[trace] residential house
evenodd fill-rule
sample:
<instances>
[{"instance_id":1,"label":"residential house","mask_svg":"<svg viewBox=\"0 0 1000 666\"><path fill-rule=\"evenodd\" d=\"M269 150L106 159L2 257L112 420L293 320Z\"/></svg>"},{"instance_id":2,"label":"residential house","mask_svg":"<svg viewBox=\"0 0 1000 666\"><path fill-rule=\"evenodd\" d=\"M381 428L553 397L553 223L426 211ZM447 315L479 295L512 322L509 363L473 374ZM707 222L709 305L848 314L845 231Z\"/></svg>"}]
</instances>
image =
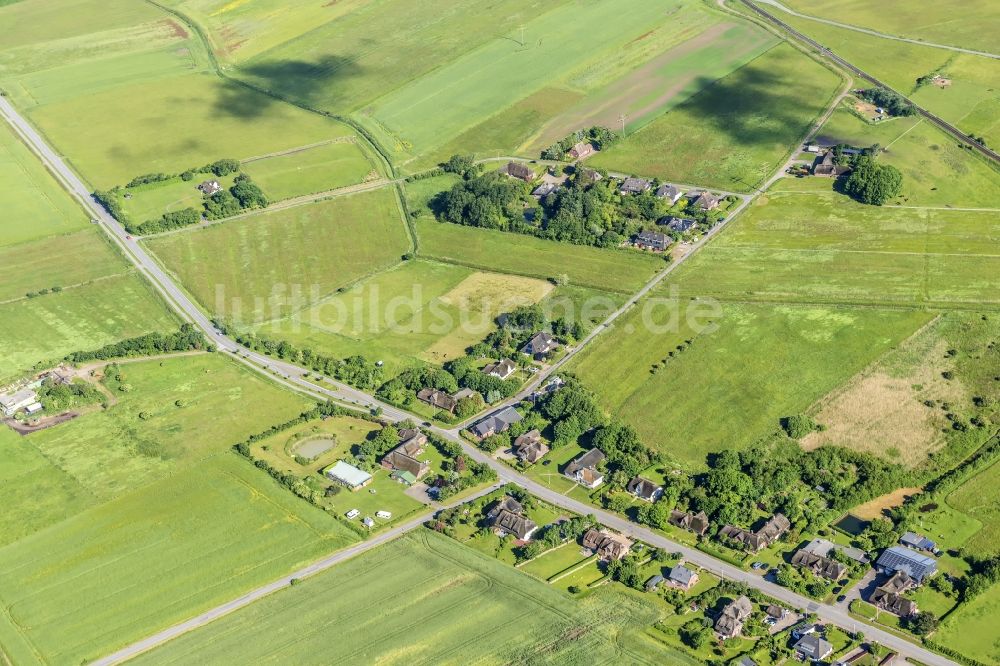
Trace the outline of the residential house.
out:
<instances>
[{"instance_id":1,"label":"residential house","mask_svg":"<svg viewBox=\"0 0 1000 666\"><path fill-rule=\"evenodd\" d=\"M627 491L638 498L649 502L653 502L659 498L663 493L663 487L643 477L637 476L630 481L627 486Z\"/></svg>"},{"instance_id":2,"label":"residential house","mask_svg":"<svg viewBox=\"0 0 1000 666\"><path fill-rule=\"evenodd\" d=\"M596 448L592 448L579 456L568 464L564 472L565 475L577 483L591 489L595 489L603 483L603 473L597 469L598 464L606 458L603 452Z\"/></svg>"},{"instance_id":3,"label":"residential house","mask_svg":"<svg viewBox=\"0 0 1000 666\"><path fill-rule=\"evenodd\" d=\"M591 551L604 561L621 560L630 552L632 542L626 537L595 528L590 528L583 536L581 542L583 548Z\"/></svg>"},{"instance_id":4,"label":"residential house","mask_svg":"<svg viewBox=\"0 0 1000 666\"><path fill-rule=\"evenodd\" d=\"M0 406L5 416L11 417L17 412L26 408L37 401L37 394L34 390L26 389L10 394L0 396Z\"/></svg>"},{"instance_id":5,"label":"residential house","mask_svg":"<svg viewBox=\"0 0 1000 666\"><path fill-rule=\"evenodd\" d=\"M696 221L689 218L681 218L669 216L660 219L657 223L658 225L665 226L672 231L679 233L684 233L695 227Z\"/></svg>"},{"instance_id":6,"label":"residential house","mask_svg":"<svg viewBox=\"0 0 1000 666\"><path fill-rule=\"evenodd\" d=\"M221 184L216 180L207 180L198 185L197 189L201 191L205 196L210 196L222 190Z\"/></svg>"},{"instance_id":7,"label":"residential house","mask_svg":"<svg viewBox=\"0 0 1000 666\"><path fill-rule=\"evenodd\" d=\"M577 173L577 182L585 186L587 185L591 185L603 179L601 173L593 169L585 168L581 168Z\"/></svg>"},{"instance_id":8,"label":"residential house","mask_svg":"<svg viewBox=\"0 0 1000 666\"><path fill-rule=\"evenodd\" d=\"M899 543L915 550L933 553L937 551L937 547L934 541L933 541L922 535L907 531L899 538Z\"/></svg>"},{"instance_id":9,"label":"residential house","mask_svg":"<svg viewBox=\"0 0 1000 666\"><path fill-rule=\"evenodd\" d=\"M636 177L627 177L622 183L619 189L620 194L624 195L637 194L645 192L651 189L651 183L647 180Z\"/></svg>"},{"instance_id":10,"label":"residential house","mask_svg":"<svg viewBox=\"0 0 1000 666\"><path fill-rule=\"evenodd\" d=\"M715 626L715 630L723 639L735 637L741 635L744 623L750 616L752 612L752 602L745 595L738 598L725 606L716 621Z\"/></svg>"},{"instance_id":11,"label":"residential house","mask_svg":"<svg viewBox=\"0 0 1000 666\"><path fill-rule=\"evenodd\" d=\"M906 591L914 586L914 581L905 571L899 571L876 588L869 598L870 603L879 608L903 617L911 616L917 612L917 605L914 601L903 596Z\"/></svg>"},{"instance_id":12,"label":"residential house","mask_svg":"<svg viewBox=\"0 0 1000 666\"><path fill-rule=\"evenodd\" d=\"M487 521L494 530L501 534L511 534L517 539L523 541L530 539L531 534L537 529L537 525L524 515L523 506L513 498L508 495L494 503L486 514Z\"/></svg>"},{"instance_id":13,"label":"residential house","mask_svg":"<svg viewBox=\"0 0 1000 666\"><path fill-rule=\"evenodd\" d=\"M784 619L787 613L785 608L775 604L769 604L765 611L768 617L772 618L777 621Z\"/></svg>"},{"instance_id":14,"label":"residential house","mask_svg":"<svg viewBox=\"0 0 1000 666\"><path fill-rule=\"evenodd\" d=\"M773 544L790 528L790 522L783 514L777 513L759 529L753 532L731 525L724 525L719 534L738 543L748 550L755 553Z\"/></svg>"},{"instance_id":15,"label":"residential house","mask_svg":"<svg viewBox=\"0 0 1000 666\"><path fill-rule=\"evenodd\" d=\"M698 574L694 571L682 565L678 564L670 569L667 579L669 583L673 586L686 591L690 590L698 581Z\"/></svg>"},{"instance_id":16,"label":"residential house","mask_svg":"<svg viewBox=\"0 0 1000 666\"><path fill-rule=\"evenodd\" d=\"M876 567L882 574L893 575L899 572L904 572L918 584L922 584L925 579L936 573L937 565L936 559L902 546L894 546L885 550L876 561Z\"/></svg>"},{"instance_id":17,"label":"residential house","mask_svg":"<svg viewBox=\"0 0 1000 666\"><path fill-rule=\"evenodd\" d=\"M802 660L807 660L815 662L823 660L831 654L834 646L818 634L811 634L798 640L793 647L798 658Z\"/></svg>"},{"instance_id":18,"label":"residential house","mask_svg":"<svg viewBox=\"0 0 1000 666\"><path fill-rule=\"evenodd\" d=\"M847 173L850 171L850 167L838 165L835 162L834 151L828 150L824 155L822 159L817 161L813 167L813 174L817 176L838 177Z\"/></svg>"},{"instance_id":19,"label":"residential house","mask_svg":"<svg viewBox=\"0 0 1000 666\"><path fill-rule=\"evenodd\" d=\"M504 380L510 377L516 371L516 365L511 359L503 359L485 366L482 371L486 374Z\"/></svg>"},{"instance_id":20,"label":"residential house","mask_svg":"<svg viewBox=\"0 0 1000 666\"><path fill-rule=\"evenodd\" d=\"M564 385L565 381L560 377L553 377L544 385L539 389L533 392L530 397L531 401L535 403L540 399L549 394L554 392Z\"/></svg>"},{"instance_id":21,"label":"residential house","mask_svg":"<svg viewBox=\"0 0 1000 666\"><path fill-rule=\"evenodd\" d=\"M838 580L843 577L847 570L846 565L829 558L813 553L804 548L797 551L793 556L791 560L792 565L810 570L814 575L833 580Z\"/></svg>"},{"instance_id":22,"label":"residential house","mask_svg":"<svg viewBox=\"0 0 1000 666\"><path fill-rule=\"evenodd\" d=\"M757 662L748 656L744 655L734 662L735 666L758 666Z\"/></svg>"},{"instance_id":23,"label":"residential house","mask_svg":"<svg viewBox=\"0 0 1000 666\"><path fill-rule=\"evenodd\" d=\"M407 452L416 451L413 455L418 455L422 452L428 441L427 437L423 432L416 428L405 428L398 431L399 441L400 446L407 446Z\"/></svg>"},{"instance_id":24,"label":"residential house","mask_svg":"<svg viewBox=\"0 0 1000 666\"><path fill-rule=\"evenodd\" d=\"M683 529L693 532L698 535L704 535L710 526L707 515L703 510L696 514L689 512L683 512L676 510L672 510L668 521L672 524Z\"/></svg>"},{"instance_id":25,"label":"residential house","mask_svg":"<svg viewBox=\"0 0 1000 666\"><path fill-rule=\"evenodd\" d=\"M535 463L550 451L549 447L542 441L540 430L534 429L516 438L514 442L512 448L514 455L524 462L529 463Z\"/></svg>"},{"instance_id":26,"label":"residential house","mask_svg":"<svg viewBox=\"0 0 1000 666\"><path fill-rule=\"evenodd\" d=\"M333 480L343 485L353 491L357 490L369 484L372 480L372 475L354 466L342 461L339 461L323 470L324 475Z\"/></svg>"},{"instance_id":27,"label":"residential house","mask_svg":"<svg viewBox=\"0 0 1000 666\"><path fill-rule=\"evenodd\" d=\"M541 360L547 357L557 346L557 341L552 335L545 331L541 331L532 336L530 340L521 348L521 352L530 356L536 360Z\"/></svg>"},{"instance_id":28,"label":"residential house","mask_svg":"<svg viewBox=\"0 0 1000 666\"><path fill-rule=\"evenodd\" d=\"M463 388L458 391L452 396L457 402L467 398L471 398L479 395L478 392L470 388Z\"/></svg>"},{"instance_id":29,"label":"residential house","mask_svg":"<svg viewBox=\"0 0 1000 666\"><path fill-rule=\"evenodd\" d=\"M588 142L579 142L572 147L566 154L573 160L582 160L596 152L594 146Z\"/></svg>"},{"instance_id":30,"label":"residential house","mask_svg":"<svg viewBox=\"0 0 1000 666\"><path fill-rule=\"evenodd\" d=\"M691 200L692 207L707 211L713 210L719 206L720 202L719 198L706 191L701 191L703 192L696 193Z\"/></svg>"},{"instance_id":31,"label":"residential house","mask_svg":"<svg viewBox=\"0 0 1000 666\"><path fill-rule=\"evenodd\" d=\"M394 478L405 472L409 475L401 480L411 485L416 482L429 471L429 463L417 459L423 452L428 440L426 436L417 429L404 429L399 432L400 438L400 444L384 456L381 461L381 465L394 473Z\"/></svg>"},{"instance_id":32,"label":"residential house","mask_svg":"<svg viewBox=\"0 0 1000 666\"><path fill-rule=\"evenodd\" d=\"M522 415L513 408L508 406L490 415L473 425L470 429L473 435L479 439L483 439L490 436L504 432L514 423L523 419Z\"/></svg>"},{"instance_id":33,"label":"residential house","mask_svg":"<svg viewBox=\"0 0 1000 666\"><path fill-rule=\"evenodd\" d=\"M675 204L679 199L683 197L684 193L682 190L671 184L662 184L655 192L655 196L661 198L669 200L671 204Z\"/></svg>"},{"instance_id":34,"label":"residential house","mask_svg":"<svg viewBox=\"0 0 1000 666\"><path fill-rule=\"evenodd\" d=\"M554 192L560 188L557 184L550 182L543 182L531 192L533 197L540 199Z\"/></svg>"},{"instance_id":35,"label":"residential house","mask_svg":"<svg viewBox=\"0 0 1000 666\"><path fill-rule=\"evenodd\" d=\"M634 245L641 248L661 252L666 250L672 242L672 238L664 233L646 230L639 233L634 240Z\"/></svg>"},{"instance_id":36,"label":"residential house","mask_svg":"<svg viewBox=\"0 0 1000 666\"><path fill-rule=\"evenodd\" d=\"M445 392L431 388L424 388L417 392L417 398L422 401L444 411L452 413L457 405L458 400Z\"/></svg>"},{"instance_id":37,"label":"residential house","mask_svg":"<svg viewBox=\"0 0 1000 666\"><path fill-rule=\"evenodd\" d=\"M525 182L532 182L536 177L536 173L529 167L521 163L512 161L503 166L497 171L512 178L521 180Z\"/></svg>"},{"instance_id":38,"label":"residential house","mask_svg":"<svg viewBox=\"0 0 1000 666\"><path fill-rule=\"evenodd\" d=\"M829 558L831 552L837 551L848 558L863 564L868 564L868 559L867 554L861 549L836 544L826 539L818 538L813 540L802 549L819 556Z\"/></svg>"}]
</instances>

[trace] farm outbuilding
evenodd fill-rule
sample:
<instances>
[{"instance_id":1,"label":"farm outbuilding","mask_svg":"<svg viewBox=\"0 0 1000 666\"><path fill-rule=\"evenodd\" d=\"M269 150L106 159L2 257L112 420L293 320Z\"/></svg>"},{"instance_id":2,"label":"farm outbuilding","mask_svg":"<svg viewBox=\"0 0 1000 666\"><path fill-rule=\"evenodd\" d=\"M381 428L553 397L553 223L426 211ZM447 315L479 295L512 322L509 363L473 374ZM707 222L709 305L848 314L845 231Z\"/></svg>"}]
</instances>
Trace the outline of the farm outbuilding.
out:
<instances>
[{"instance_id":1,"label":"farm outbuilding","mask_svg":"<svg viewBox=\"0 0 1000 666\"><path fill-rule=\"evenodd\" d=\"M372 480L372 475L358 468L343 461L339 461L327 468L323 471L324 475L333 480L340 483L353 491L361 488L369 484Z\"/></svg>"}]
</instances>

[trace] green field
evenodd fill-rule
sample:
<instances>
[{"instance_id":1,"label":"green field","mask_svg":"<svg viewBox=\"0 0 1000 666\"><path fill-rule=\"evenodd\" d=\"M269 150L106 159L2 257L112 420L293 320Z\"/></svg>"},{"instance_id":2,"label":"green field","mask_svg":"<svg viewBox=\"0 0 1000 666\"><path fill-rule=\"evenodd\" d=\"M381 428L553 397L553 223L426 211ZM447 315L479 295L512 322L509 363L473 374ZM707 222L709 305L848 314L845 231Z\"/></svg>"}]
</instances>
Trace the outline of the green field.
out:
<instances>
[{"instance_id":1,"label":"green field","mask_svg":"<svg viewBox=\"0 0 1000 666\"><path fill-rule=\"evenodd\" d=\"M89 222L83 211L61 188L32 153L16 136L6 122L0 122L0 182L3 186L0 190L0 210L4 211L0 224L0 248L56 234L68 233L82 229ZM0 272L5 262L0 261ZM5 284L6 280L0 280L0 284Z\"/></svg>"},{"instance_id":2,"label":"green field","mask_svg":"<svg viewBox=\"0 0 1000 666\"><path fill-rule=\"evenodd\" d=\"M190 181L185 181L178 176L168 180L122 189L119 200L125 212L133 223L140 224L149 220L158 218L165 213L179 210L190 207L200 211L205 197L198 185L208 179L217 180L223 188L231 188L236 174L218 178L208 173L199 173Z\"/></svg>"},{"instance_id":3,"label":"green field","mask_svg":"<svg viewBox=\"0 0 1000 666\"><path fill-rule=\"evenodd\" d=\"M780 417L801 412L815 400L825 395L930 319L926 313L906 311L880 311L818 306L777 306L724 303L717 331L702 333L687 324L683 298L681 324L676 332L657 332L646 327L642 304L574 361L570 367L597 394L606 408L636 427L645 442L688 467L700 467L712 450L744 448L777 428ZM664 306L647 315L652 324L670 329L669 312ZM667 354L685 339L693 343L672 359Z\"/></svg>"},{"instance_id":4,"label":"green field","mask_svg":"<svg viewBox=\"0 0 1000 666\"><path fill-rule=\"evenodd\" d=\"M804 138L811 124L830 102L840 84L838 76L788 45L781 43L746 65L714 83L626 139L591 159L590 164L616 171L633 172L683 182L747 192L758 186L777 169L796 143Z\"/></svg>"},{"instance_id":5,"label":"green field","mask_svg":"<svg viewBox=\"0 0 1000 666\"><path fill-rule=\"evenodd\" d=\"M374 171L374 167L356 141L343 141L331 143L244 163L243 171L250 175L272 200L280 200L302 195L311 194L361 182Z\"/></svg>"},{"instance_id":6,"label":"green field","mask_svg":"<svg viewBox=\"0 0 1000 666\"><path fill-rule=\"evenodd\" d=\"M958 53L937 48L886 39L791 16L778 12L781 18L865 71L965 132L983 136L989 146L1000 145L1000 62L991 58ZM940 74L950 82L944 87L933 84L917 87L916 80L922 76ZM977 21L952 21L948 27L971 23L967 27L985 35L977 17ZM987 21L998 22L998 12L984 12Z\"/></svg>"},{"instance_id":7,"label":"green field","mask_svg":"<svg viewBox=\"0 0 1000 666\"><path fill-rule=\"evenodd\" d=\"M293 208L265 212L200 229L190 230L151 239L148 243L150 249L208 311L239 322L251 322L282 318L330 295L337 289L398 262L402 254L408 251L410 243L392 189L381 190L341 197Z\"/></svg>"},{"instance_id":8,"label":"green field","mask_svg":"<svg viewBox=\"0 0 1000 666\"><path fill-rule=\"evenodd\" d=\"M983 159L961 148L949 137L925 120L917 118L900 118L873 124L866 123L848 110L853 104L853 98L848 98L818 133L818 140L824 143L843 143L862 147L878 144L889 149L879 155L879 161L897 167L903 174L903 190L897 201L904 205L911 206L1000 208L1000 170L994 169Z\"/></svg>"},{"instance_id":9,"label":"green field","mask_svg":"<svg viewBox=\"0 0 1000 666\"><path fill-rule=\"evenodd\" d=\"M964 513L980 523L983 527L973 537L964 543L965 547L972 552L985 556L991 556L1000 553L1000 498L998 494L1000 487L1000 464L994 464L969 480L948 496L947 502L955 509Z\"/></svg>"},{"instance_id":10,"label":"green field","mask_svg":"<svg viewBox=\"0 0 1000 666\"><path fill-rule=\"evenodd\" d=\"M418 361L440 363L463 355L465 348L480 341L495 328L495 317L518 306L539 302L555 288L551 283L533 278L482 272L460 266L427 261L414 261L404 263L361 282L346 292L325 300L286 319L268 324L262 330L294 343L336 356L346 357L360 352L385 362L389 372Z\"/></svg>"},{"instance_id":11,"label":"green field","mask_svg":"<svg viewBox=\"0 0 1000 666\"><path fill-rule=\"evenodd\" d=\"M4 353L0 358L0 378L11 378L40 362L51 363L74 351L96 348L122 339L156 331L176 330L177 323L173 316L168 314L163 304L144 281L132 272L126 272L78 287L47 295L0 304L0 340L4 341Z\"/></svg>"},{"instance_id":12,"label":"green field","mask_svg":"<svg viewBox=\"0 0 1000 666\"><path fill-rule=\"evenodd\" d=\"M686 293L744 300L948 306L998 302L1000 257L993 252L991 239L1000 228L994 211L959 211L865 206L833 191L830 180L817 178L798 179L784 178L759 200L726 233L695 257L677 274L676 283Z\"/></svg>"},{"instance_id":13,"label":"green field","mask_svg":"<svg viewBox=\"0 0 1000 666\"><path fill-rule=\"evenodd\" d=\"M562 664L589 662L694 664L691 660L644 635L643 628L655 622L657 613L630 595L608 588L578 601L501 563L436 534L422 530L365 554L288 590L282 591L137 659L137 663L175 664L196 658L216 663L385 663L412 662L497 664L529 662L544 654L545 663ZM518 639L512 642L507 633L516 629Z\"/></svg>"},{"instance_id":14,"label":"green field","mask_svg":"<svg viewBox=\"0 0 1000 666\"><path fill-rule=\"evenodd\" d=\"M269 581L356 539L332 517L303 502L234 454L224 453L140 490L83 512L73 518L0 549L0 587L4 610L0 618L0 643L16 663L75 663L96 658Z\"/></svg>"},{"instance_id":15,"label":"green field","mask_svg":"<svg viewBox=\"0 0 1000 666\"><path fill-rule=\"evenodd\" d=\"M934 642L942 644L968 657L983 663L996 664L1000 663L1000 648L996 640L996 618L1000 611L1000 587L994 585L970 602L961 604L958 609L947 617L933 637Z\"/></svg>"},{"instance_id":16,"label":"green field","mask_svg":"<svg viewBox=\"0 0 1000 666\"><path fill-rule=\"evenodd\" d=\"M865 0L783 0L782 4L801 13L883 32L893 36L901 36L966 48L997 52L997 44L994 36L1000 32L1000 14L996 10L996 4L990 0L946 0L942 2L917 4L906 0L889 0L876 5ZM975 21L966 19L975 16ZM965 18L957 21L959 15Z\"/></svg>"},{"instance_id":17,"label":"green field","mask_svg":"<svg viewBox=\"0 0 1000 666\"><path fill-rule=\"evenodd\" d=\"M555 279L561 284L589 287L612 292L633 293L665 266L662 260L643 253L601 249L540 239L529 236L450 224L425 218L417 221L416 225L421 255L450 263L545 279Z\"/></svg>"}]
</instances>

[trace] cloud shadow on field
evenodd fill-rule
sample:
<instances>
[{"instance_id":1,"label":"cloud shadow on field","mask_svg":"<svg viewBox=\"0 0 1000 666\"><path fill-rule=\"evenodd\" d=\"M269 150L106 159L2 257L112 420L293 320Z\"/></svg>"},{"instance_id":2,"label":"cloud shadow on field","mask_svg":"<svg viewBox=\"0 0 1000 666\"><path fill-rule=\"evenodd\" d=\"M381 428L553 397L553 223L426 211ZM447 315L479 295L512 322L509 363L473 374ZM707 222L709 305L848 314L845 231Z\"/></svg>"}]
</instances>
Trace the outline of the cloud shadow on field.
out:
<instances>
[{"instance_id":1,"label":"cloud shadow on field","mask_svg":"<svg viewBox=\"0 0 1000 666\"><path fill-rule=\"evenodd\" d=\"M328 98L331 87L346 79L360 76L363 71L352 58L330 55L313 62L302 60L287 60L266 62L239 67L241 78L245 78L251 85L246 85L232 81L226 81L216 102L216 111L242 119L251 119L263 115L271 105L281 101L254 88L259 89L283 98L310 106L320 106L323 99Z\"/></svg>"}]
</instances>

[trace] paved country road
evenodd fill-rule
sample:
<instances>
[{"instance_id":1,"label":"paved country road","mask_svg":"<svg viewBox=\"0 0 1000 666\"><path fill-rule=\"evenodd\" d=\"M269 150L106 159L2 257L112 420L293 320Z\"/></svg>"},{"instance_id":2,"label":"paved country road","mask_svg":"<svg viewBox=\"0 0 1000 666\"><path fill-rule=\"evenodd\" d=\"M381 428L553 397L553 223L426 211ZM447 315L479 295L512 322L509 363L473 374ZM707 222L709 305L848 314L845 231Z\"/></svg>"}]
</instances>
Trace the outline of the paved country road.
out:
<instances>
[{"instance_id":1,"label":"paved country road","mask_svg":"<svg viewBox=\"0 0 1000 666\"><path fill-rule=\"evenodd\" d=\"M302 379L307 369L246 350L216 329L208 318L124 229L90 195L83 183L39 133L16 110L5 97L0 97L0 113L60 181L78 199L153 285L181 315L196 324L219 349L233 354L250 367L275 378L282 384L299 389L318 399L329 399L370 409L381 408L385 417L397 421L409 419L420 422L420 417L386 404L355 388L332 382L332 388ZM601 523L656 547L682 553L685 559L725 578L741 581L793 607L816 613L820 619L850 631L861 625L866 637L929 666L944 666L954 664L950 660L888 632L850 617L843 609L813 601L751 573L671 540L624 518L552 491L489 456L460 437L457 429L431 428L436 434L460 444L471 458L489 465L496 471L501 481L514 483L553 505L575 513L595 515ZM102 664L118 663L246 605L288 584L299 573L283 578L127 648L98 662ZM595 329L566 356L575 355L682 263L682 259L661 271L621 308ZM314 573L313 567L327 568L346 558L370 548L414 527L412 521L361 544L331 555L303 570ZM683 259L692 256L727 223L722 223L710 231ZM753 200L746 198L730 213L727 222ZM561 366L556 364L536 378L535 386Z\"/></svg>"}]
</instances>

